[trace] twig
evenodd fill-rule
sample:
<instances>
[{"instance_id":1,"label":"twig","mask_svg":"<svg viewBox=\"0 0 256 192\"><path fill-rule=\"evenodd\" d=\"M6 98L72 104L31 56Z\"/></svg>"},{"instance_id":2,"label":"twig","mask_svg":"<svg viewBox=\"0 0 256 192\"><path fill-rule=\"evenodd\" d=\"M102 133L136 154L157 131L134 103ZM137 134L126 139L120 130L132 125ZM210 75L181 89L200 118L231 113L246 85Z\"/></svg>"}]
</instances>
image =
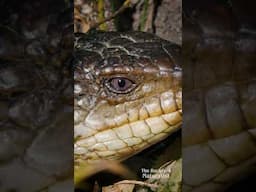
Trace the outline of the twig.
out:
<instances>
[{"instance_id":1,"label":"twig","mask_svg":"<svg viewBox=\"0 0 256 192\"><path fill-rule=\"evenodd\" d=\"M104 0L98 0L97 6L98 10L98 21L100 22L104 21ZM101 30L106 30L106 26L105 22L104 22L100 24L99 27Z\"/></svg>"},{"instance_id":2,"label":"twig","mask_svg":"<svg viewBox=\"0 0 256 192\"><path fill-rule=\"evenodd\" d=\"M153 16L154 10L154 6L155 8L153 0L149 0L148 14L147 17L145 24L144 31L152 30Z\"/></svg>"},{"instance_id":3,"label":"twig","mask_svg":"<svg viewBox=\"0 0 256 192\"><path fill-rule=\"evenodd\" d=\"M154 188L158 188L158 185L154 184L152 184L140 181L132 180L124 180L119 182L118 182L114 185L123 184L133 184L143 186L145 186L153 189Z\"/></svg>"},{"instance_id":4,"label":"twig","mask_svg":"<svg viewBox=\"0 0 256 192\"><path fill-rule=\"evenodd\" d=\"M118 10L108 17L103 20L100 21L94 24L92 24L91 28L96 28L100 26L102 24L111 20L126 9L135 5L135 4L130 1L132 0L126 0L123 4Z\"/></svg>"}]
</instances>

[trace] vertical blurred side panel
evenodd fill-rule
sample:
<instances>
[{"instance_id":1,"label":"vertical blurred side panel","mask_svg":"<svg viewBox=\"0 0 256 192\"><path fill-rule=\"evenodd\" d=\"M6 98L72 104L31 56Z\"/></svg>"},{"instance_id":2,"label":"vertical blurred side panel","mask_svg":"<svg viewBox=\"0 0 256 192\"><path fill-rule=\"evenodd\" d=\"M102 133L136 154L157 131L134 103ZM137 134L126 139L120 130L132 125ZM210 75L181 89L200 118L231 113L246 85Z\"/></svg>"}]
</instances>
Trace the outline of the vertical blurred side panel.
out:
<instances>
[{"instance_id":1,"label":"vertical blurred side panel","mask_svg":"<svg viewBox=\"0 0 256 192\"><path fill-rule=\"evenodd\" d=\"M248 185L255 191L255 185L251 182L256 173L256 96L255 92L256 88L256 38L255 27L256 15L253 9L255 3L251 1L240 1L236 0L226 1L220 1L216 0L192 2L188 0L183 0L183 94L183 111L184 111L182 132L183 158L183 192L191 191L195 192L200 191L208 192L219 191L248 191Z\"/></svg>"},{"instance_id":2,"label":"vertical blurred side panel","mask_svg":"<svg viewBox=\"0 0 256 192\"><path fill-rule=\"evenodd\" d=\"M73 47L73 1L55 0L38 1L28 0L21 1L13 0L1 0L0 5L1 9L0 14L0 192L7 192L11 191L22 192L32 192L47 191L51 192L64 191L73 191L73 76L71 64Z\"/></svg>"}]
</instances>

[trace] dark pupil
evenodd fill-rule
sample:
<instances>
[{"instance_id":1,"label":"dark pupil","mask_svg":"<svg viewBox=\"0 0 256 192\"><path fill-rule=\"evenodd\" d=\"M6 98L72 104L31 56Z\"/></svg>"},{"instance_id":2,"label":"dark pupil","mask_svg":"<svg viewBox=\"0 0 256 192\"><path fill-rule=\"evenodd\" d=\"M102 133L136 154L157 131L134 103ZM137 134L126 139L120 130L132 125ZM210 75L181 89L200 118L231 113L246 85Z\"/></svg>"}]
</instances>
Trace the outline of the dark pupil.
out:
<instances>
[{"instance_id":1,"label":"dark pupil","mask_svg":"<svg viewBox=\"0 0 256 192\"><path fill-rule=\"evenodd\" d=\"M126 83L127 82L123 79L118 79L118 86L122 88L125 87Z\"/></svg>"}]
</instances>

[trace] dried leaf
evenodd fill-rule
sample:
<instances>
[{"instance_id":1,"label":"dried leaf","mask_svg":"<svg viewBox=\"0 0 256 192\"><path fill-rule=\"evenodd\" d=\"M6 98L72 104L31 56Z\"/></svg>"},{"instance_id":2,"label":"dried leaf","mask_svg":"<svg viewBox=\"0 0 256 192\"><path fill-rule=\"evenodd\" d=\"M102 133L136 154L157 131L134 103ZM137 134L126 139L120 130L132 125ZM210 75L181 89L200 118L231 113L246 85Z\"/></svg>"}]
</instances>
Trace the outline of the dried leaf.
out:
<instances>
[{"instance_id":1,"label":"dried leaf","mask_svg":"<svg viewBox=\"0 0 256 192\"><path fill-rule=\"evenodd\" d=\"M115 184L110 186L104 187L102 188L102 192L133 192L135 186L136 185L131 183L129 184L125 184L119 183L121 184Z\"/></svg>"}]
</instances>

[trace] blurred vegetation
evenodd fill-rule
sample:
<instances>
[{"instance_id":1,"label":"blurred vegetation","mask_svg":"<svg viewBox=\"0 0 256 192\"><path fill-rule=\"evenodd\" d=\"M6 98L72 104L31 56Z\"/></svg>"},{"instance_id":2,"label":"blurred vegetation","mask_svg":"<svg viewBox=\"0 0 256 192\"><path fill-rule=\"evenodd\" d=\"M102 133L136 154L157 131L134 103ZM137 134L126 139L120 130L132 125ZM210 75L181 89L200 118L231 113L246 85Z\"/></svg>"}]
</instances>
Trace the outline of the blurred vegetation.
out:
<instances>
[{"instance_id":1,"label":"blurred vegetation","mask_svg":"<svg viewBox=\"0 0 256 192\"><path fill-rule=\"evenodd\" d=\"M75 0L75 28L74 32L81 32L85 33L89 30L97 29L95 30L114 31L141 31L153 33L167 40L172 41L177 44L181 44L182 35L181 30L182 23L181 18L182 18L181 13L182 6L181 5L181 0Z\"/></svg>"},{"instance_id":2,"label":"blurred vegetation","mask_svg":"<svg viewBox=\"0 0 256 192\"><path fill-rule=\"evenodd\" d=\"M86 1L85 3L81 3L81 1L75 1L75 9L77 9L76 13L78 18L77 23L82 23L86 25L89 25L88 29L95 28L107 31L111 30L122 31L132 30L133 28L132 23L133 25L134 20L138 20L139 24L136 30L144 31L145 27L149 14L149 10L150 4L152 7L153 1L149 0L95 0L93 1ZM135 6L139 6L141 13L140 18L132 18L135 11ZM92 15L98 15L92 19L91 17ZM74 30L81 32L87 32L82 30Z\"/></svg>"}]
</instances>

